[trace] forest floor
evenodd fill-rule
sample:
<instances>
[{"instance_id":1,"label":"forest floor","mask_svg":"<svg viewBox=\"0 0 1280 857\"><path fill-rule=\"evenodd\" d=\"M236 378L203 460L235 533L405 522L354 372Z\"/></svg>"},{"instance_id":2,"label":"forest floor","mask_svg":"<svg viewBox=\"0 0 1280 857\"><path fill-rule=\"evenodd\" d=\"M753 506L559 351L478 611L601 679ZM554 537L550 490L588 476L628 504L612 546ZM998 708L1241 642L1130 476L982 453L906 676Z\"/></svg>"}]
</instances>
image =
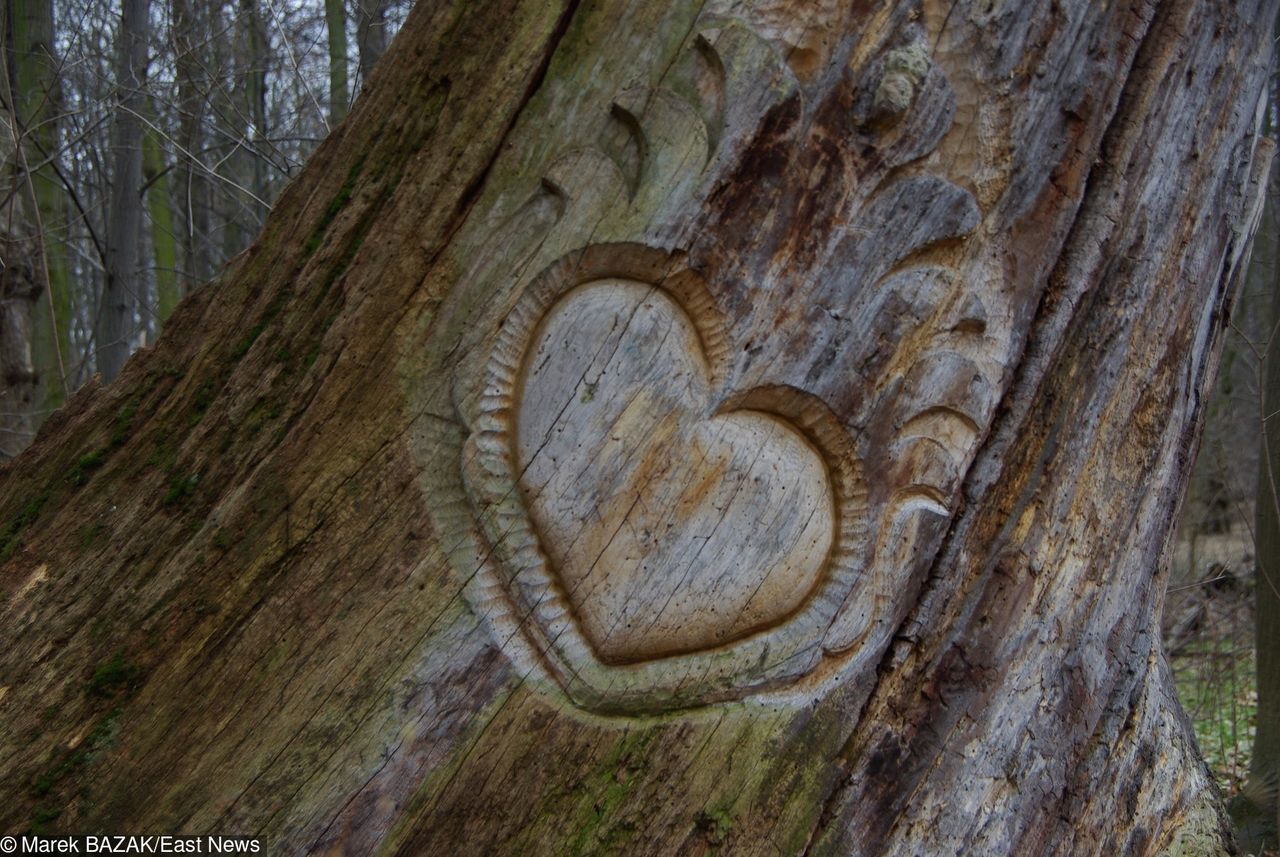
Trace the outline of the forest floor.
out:
<instances>
[{"instance_id":1,"label":"forest floor","mask_svg":"<svg viewBox=\"0 0 1280 857\"><path fill-rule=\"evenodd\" d=\"M1227 797L1237 793L1248 771L1254 728L1257 697L1254 673L1253 602L1253 537L1244 527L1238 526L1219 534L1179 534L1162 622L1166 650L1183 706L1193 720L1200 748Z\"/></svg>"}]
</instances>

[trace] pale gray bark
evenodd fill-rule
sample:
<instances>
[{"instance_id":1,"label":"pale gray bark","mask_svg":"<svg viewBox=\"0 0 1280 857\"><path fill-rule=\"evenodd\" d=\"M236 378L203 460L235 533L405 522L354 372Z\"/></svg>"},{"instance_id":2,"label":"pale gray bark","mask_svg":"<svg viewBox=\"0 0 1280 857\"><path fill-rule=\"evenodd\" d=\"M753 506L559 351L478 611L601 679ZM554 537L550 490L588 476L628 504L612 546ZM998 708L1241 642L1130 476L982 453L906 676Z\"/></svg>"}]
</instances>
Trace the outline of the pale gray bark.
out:
<instances>
[{"instance_id":1,"label":"pale gray bark","mask_svg":"<svg viewBox=\"0 0 1280 857\"><path fill-rule=\"evenodd\" d=\"M148 0L122 0L122 16L116 44L117 101L112 138L114 160L108 216L105 281L95 326L96 367L108 383L117 376L131 352L140 283L138 273L142 233L142 113L146 108L143 88L147 63Z\"/></svg>"},{"instance_id":2,"label":"pale gray bark","mask_svg":"<svg viewBox=\"0 0 1280 857\"><path fill-rule=\"evenodd\" d=\"M210 38L207 17L196 5L201 0L170 0L172 48L174 53L179 122L175 139L182 155L177 161L176 182L183 264L187 279L186 290L202 284L214 274L210 217L213 205L209 178L199 161L207 142L209 106L206 89L209 85L202 67L207 51L206 39Z\"/></svg>"},{"instance_id":3,"label":"pale gray bark","mask_svg":"<svg viewBox=\"0 0 1280 857\"><path fill-rule=\"evenodd\" d=\"M389 0L356 0L356 28L359 76L362 83L367 82L374 66L386 50L387 40L387 23L385 19Z\"/></svg>"}]
</instances>

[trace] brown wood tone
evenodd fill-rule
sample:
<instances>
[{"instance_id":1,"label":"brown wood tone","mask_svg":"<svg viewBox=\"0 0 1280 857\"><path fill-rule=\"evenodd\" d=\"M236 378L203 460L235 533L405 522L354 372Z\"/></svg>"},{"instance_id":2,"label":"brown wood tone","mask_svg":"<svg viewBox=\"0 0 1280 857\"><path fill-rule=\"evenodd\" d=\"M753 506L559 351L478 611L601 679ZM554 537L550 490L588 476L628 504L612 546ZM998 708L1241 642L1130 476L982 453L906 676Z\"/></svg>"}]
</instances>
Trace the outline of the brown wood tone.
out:
<instances>
[{"instance_id":1,"label":"brown wood tone","mask_svg":"<svg viewBox=\"0 0 1280 857\"><path fill-rule=\"evenodd\" d=\"M261 833L275 853L887 855L1222 854L1231 846L1222 811L1174 694L1156 634L1169 544L1234 284L1246 259L1272 146L1257 135L1276 0L861 2L579 2L421 3L372 75L368 90L276 206L258 243L176 311L157 347L133 358L116 384L82 390L0 476L0 815L6 829Z\"/></svg>"}]
</instances>

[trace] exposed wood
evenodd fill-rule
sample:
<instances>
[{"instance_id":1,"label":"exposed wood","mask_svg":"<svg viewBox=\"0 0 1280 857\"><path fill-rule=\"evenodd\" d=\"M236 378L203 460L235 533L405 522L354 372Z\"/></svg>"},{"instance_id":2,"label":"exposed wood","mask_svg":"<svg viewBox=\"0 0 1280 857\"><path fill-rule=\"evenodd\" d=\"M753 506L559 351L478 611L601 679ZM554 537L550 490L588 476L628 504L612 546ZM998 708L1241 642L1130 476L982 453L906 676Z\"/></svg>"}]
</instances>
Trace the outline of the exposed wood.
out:
<instances>
[{"instance_id":1,"label":"exposed wood","mask_svg":"<svg viewBox=\"0 0 1280 857\"><path fill-rule=\"evenodd\" d=\"M0 818L13 829L58 810L53 829L257 831L283 852L443 854L1226 854L1229 834L1159 652L1158 619L1168 544L1234 282L1246 257L1271 148L1257 133L1275 0L877 4L551 3L419 4L352 111L276 206L257 245L177 309L157 347L130 362L118 384L80 393L0 482L0 577L9 593L0 627Z\"/></svg>"}]
</instances>

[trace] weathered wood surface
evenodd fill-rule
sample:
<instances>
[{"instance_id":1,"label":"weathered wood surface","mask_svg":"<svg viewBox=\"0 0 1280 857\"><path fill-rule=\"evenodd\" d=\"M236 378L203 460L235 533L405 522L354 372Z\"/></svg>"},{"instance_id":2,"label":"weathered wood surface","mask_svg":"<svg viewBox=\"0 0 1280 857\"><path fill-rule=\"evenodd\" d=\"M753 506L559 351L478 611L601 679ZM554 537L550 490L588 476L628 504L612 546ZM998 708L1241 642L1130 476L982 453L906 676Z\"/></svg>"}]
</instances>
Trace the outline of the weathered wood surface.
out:
<instances>
[{"instance_id":1,"label":"weathered wood surface","mask_svg":"<svg viewBox=\"0 0 1280 857\"><path fill-rule=\"evenodd\" d=\"M584 4L539 2L419 6L354 110L279 203L262 238L216 284L184 302L157 348L131 361L117 385L81 393L0 482L2 785L6 828L260 832L284 852L444 854L1093 854L1222 853L1227 833L1158 648L1157 623L1165 556L1233 283L1245 257L1270 148L1256 136L1275 2L1085 2Z\"/></svg>"}]
</instances>

